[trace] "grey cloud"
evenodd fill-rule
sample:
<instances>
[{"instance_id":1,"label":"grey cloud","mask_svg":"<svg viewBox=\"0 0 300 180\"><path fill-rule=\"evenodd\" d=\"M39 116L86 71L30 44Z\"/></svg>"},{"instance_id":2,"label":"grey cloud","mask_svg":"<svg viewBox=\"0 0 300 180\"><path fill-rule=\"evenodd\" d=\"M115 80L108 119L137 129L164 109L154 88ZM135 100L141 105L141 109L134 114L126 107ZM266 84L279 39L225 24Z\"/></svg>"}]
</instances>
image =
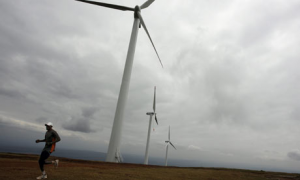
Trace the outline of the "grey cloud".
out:
<instances>
[{"instance_id":1,"label":"grey cloud","mask_svg":"<svg viewBox=\"0 0 300 180\"><path fill-rule=\"evenodd\" d=\"M82 108L82 116L86 118L92 118L94 115L99 109L96 107L84 107L86 108Z\"/></svg>"},{"instance_id":2,"label":"grey cloud","mask_svg":"<svg viewBox=\"0 0 300 180\"><path fill-rule=\"evenodd\" d=\"M91 127L90 120L86 118L72 118L70 121L63 124L62 127L67 130L76 131L85 133L89 133L96 132L95 130L91 129Z\"/></svg>"},{"instance_id":3,"label":"grey cloud","mask_svg":"<svg viewBox=\"0 0 300 180\"><path fill-rule=\"evenodd\" d=\"M62 127L65 129L73 131L77 131L87 133L92 133L97 131L95 129L91 128L92 121L96 112L97 112L99 108L97 107L83 107L82 109L82 113L81 117L72 117L70 121L65 122Z\"/></svg>"},{"instance_id":4,"label":"grey cloud","mask_svg":"<svg viewBox=\"0 0 300 180\"><path fill-rule=\"evenodd\" d=\"M46 2L41 3L31 7L32 9L19 7L26 7L30 5L19 2L19 6L13 4L9 2L0 2L4 8L0 12L3 22L0 28L1 35L0 48L1 55L0 66L1 81L5 82L16 82L20 84L29 84L29 86L42 90L45 94L49 92L62 97L79 99L80 94L78 86L82 86L87 76L90 71L87 66L81 64L78 55L81 50L77 50L75 46L69 46L77 43L76 37L79 38L77 33L81 34L86 28L74 28L68 27L73 23L78 21L71 17L70 13L62 18L60 15L53 14L53 9L47 9L42 12L40 6L53 6L53 4ZM107 61L112 59L111 53L99 52L93 57L80 56L83 58L88 58L89 63L101 57ZM82 39L84 48L88 49L92 41L88 37ZM56 24L59 23L59 31L52 31L58 27L49 26L49 24ZM62 7L59 6L54 10L63 13ZM68 21L68 24L63 24L62 21ZM36 15L43 12L43 16ZM10 94L6 91L7 95L12 95L12 91ZM23 13L28 15L26 17L21 14ZM12 12L21 12L19 13L10 13ZM45 13L50 15L46 17ZM85 93L89 96L90 93ZM82 80L79 82L75 80ZM70 18L70 20L64 18Z\"/></svg>"},{"instance_id":5,"label":"grey cloud","mask_svg":"<svg viewBox=\"0 0 300 180\"><path fill-rule=\"evenodd\" d=\"M1 95L13 98L21 98L19 97L24 98L26 95L25 94L15 89L5 88L7 87L1 87L0 85L0 95Z\"/></svg>"},{"instance_id":6,"label":"grey cloud","mask_svg":"<svg viewBox=\"0 0 300 180\"><path fill-rule=\"evenodd\" d=\"M38 117L35 121L39 123L47 123L48 122L48 118L46 117Z\"/></svg>"},{"instance_id":7,"label":"grey cloud","mask_svg":"<svg viewBox=\"0 0 300 180\"><path fill-rule=\"evenodd\" d=\"M236 76L237 72L235 67L226 68L226 64L222 67L217 67L217 69L212 69L208 70L207 75L206 82L206 86L208 94L211 94L211 104L210 108L211 112L211 121L215 121L219 122L224 120L228 122L233 121L237 122L239 120L245 118L245 114L244 102L242 99L239 86L240 83ZM239 76L242 76L242 73L239 73Z\"/></svg>"},{"instance_id":8,"label":"grey cloud","mask_svg":"<svg viewBox=\"0 0 300 180\"><path fill-rule=\"evenodd\" d=\"M300 151L299 150L296 150L289 152L287 155L290 159L298 161L300 161Z\"/></svg>"}]
</instances>

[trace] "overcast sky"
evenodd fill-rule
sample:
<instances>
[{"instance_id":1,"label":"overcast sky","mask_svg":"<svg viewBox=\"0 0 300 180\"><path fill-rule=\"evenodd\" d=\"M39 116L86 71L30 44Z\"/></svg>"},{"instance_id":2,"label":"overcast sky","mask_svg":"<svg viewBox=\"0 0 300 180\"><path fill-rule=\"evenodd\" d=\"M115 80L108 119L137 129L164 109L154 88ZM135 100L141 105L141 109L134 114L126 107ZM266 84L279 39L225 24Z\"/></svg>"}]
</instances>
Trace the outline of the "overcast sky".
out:
<instances>
[{"instance_id":1,"label":"overcast sky","mask_svg":"<svg viewBox=\"0 0 300 180\"><path fill-rule=\"evenodd\" d=\"M186 1L174 0L156 0L150 7L142 11L143 18L151 35L164 66L162 68L143 27L139 31L123 129L121 152L142 155L145 151L149 117L145 114L152 111L154 85L157 87L157 113L159 124L151 134L150 156L164 157L168 130L171 125L171 140L178 150L169 149L169 159L189 159L224 163L230 165L242 165L247 168L279 168L299 172L300 162L300 94L299 48L300 44L300 0L190 0ZM49 121L53 122L54 128L62 138L61 147L106 152L111 132L133 21L133 12L114 10L70 0L30 0L14 1L0 0L0 136L6 145L29 144L41 148L34 143L35 139L43 138L45 130L44 124ZM111 0L106 2L132 7L143 4L142 0Z\"/></svg>"}]
</instances>

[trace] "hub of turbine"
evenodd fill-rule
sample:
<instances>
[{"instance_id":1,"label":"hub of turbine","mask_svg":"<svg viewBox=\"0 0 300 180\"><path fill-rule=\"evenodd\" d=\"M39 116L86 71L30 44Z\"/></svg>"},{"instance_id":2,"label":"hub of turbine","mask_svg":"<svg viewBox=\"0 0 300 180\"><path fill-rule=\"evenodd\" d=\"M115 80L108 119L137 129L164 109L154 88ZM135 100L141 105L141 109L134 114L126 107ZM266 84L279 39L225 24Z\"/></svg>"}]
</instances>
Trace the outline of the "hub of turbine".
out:
<instances>
[{"instance_id":1,"label":"hub of turbine","mask_svg":"<svg viewBox=\"0 0 300 180\"><path fill-rule=\"evenodd\" d=\"M137 12L141 12L141 10L139 6L137 4L135 7L134 13L135 11L134 16L134 18L139 18L139 15L138 17Z\"/></svg>"}]
</instances>

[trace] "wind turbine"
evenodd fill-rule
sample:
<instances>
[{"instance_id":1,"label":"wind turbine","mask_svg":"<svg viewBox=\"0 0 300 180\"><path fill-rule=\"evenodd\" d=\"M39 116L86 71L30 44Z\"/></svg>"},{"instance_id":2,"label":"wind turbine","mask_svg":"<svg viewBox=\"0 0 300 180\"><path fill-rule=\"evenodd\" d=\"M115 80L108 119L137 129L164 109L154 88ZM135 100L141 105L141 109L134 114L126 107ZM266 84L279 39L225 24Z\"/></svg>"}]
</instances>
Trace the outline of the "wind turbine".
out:
<instances>
[{"instance_id":1,"label":"wind turbine","mask_svg":"<svg viewBox=\"0 0 300 180\"><path fill-rule=\"evenodd\" d=\"M166 148L166 153L165 162L165 166L167 166L168 154L168 146L170 143L171 147L172 145L175 150L177 149L175 147L170 140L170 125L169 127L168 139L169 140L164 142L167 143Z\"/></svg>"},{"instance_id":2,"label":"wind turbine","mask_svg":"<svg viewBox=\"0 0 300 180\"><path fill-rule=\"evenodd\" d=\"M123 120L124 111L128 95L128 91L129 87L132 68L137 38L139 26L142 25L151 42L153 47L160 62L163 68L162 63L152 40L146 26L141 14L141 10L146 8L154 2L154 0L149 0L140 6L136 5L135 8L100 2L82 0L75 0L77 1L105 7L118 10L127 11L134 11L134 19L131 36L129 45L127 55L126 61L123 74L122 83L120 89L118 101L116 109L114 121L111 134L106 160L108 162L118 162L120 158L115 154L120 154L119 152L121 140Z\"/></svg>"},{"instance_id":3,"label":"wind turbine","mask_svg":"<svg viewBox=\"0 0 300 180\"><path fill-rule=\"evenodd\" d=\"M158 121L156 115L156 87L154 87L154 93L153 108L153 112L147 112L146 114L150 116L148 131L147 141L145 155L144 164L147 165L148 163L148 152L150 139L151 129L152 122L152 118L153 114L155 116L155 120L158 126Z\"/></svg>"}]
</instances>

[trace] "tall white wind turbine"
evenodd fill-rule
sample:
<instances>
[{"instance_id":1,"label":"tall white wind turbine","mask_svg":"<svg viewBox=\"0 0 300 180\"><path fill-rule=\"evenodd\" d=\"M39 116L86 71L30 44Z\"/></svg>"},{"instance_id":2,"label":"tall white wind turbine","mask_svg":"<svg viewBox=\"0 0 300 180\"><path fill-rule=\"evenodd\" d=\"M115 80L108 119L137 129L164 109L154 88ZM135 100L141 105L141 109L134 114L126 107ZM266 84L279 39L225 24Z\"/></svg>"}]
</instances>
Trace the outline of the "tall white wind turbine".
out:
<instances>
[{"instance_id":1,"label":"tall white wind turbine","mask_svg":"<svg viewBox=\"0 0 300 180\"><path fill-rule=\"evenodd\" d=\"M155 116L155 120L158 126L158 122L156 114L156 87L154 87L154 93L153 108L153 112L151 112L145 113L150 116L148 131L147 141L145 154L144 163L146 166L148 163L148 153L149 147L150 137L151 131L152 119L153 115Z\"/></svg>"},{"instance_id":2,"label":"tall white wind turbine","mask_svg":"<svg viewBox=\"0 0 300 180\"><path fill-rule=\"evenodd\" d=\"M175 150L176 148L175 147L170 140L170 125L169 127L168 140L164 142L167 143L166 148L165 164L165 166L167 166L168 156L168 147L170 143L171 147L172 145Z\"/></svg>"},{"instance_id":3,"label":"tall white wind turbine","mask_svg":"<svg viewBox=\"0 0 300 180\"><path fill-rule=\"evenodd\" d=\"M126 61L123 74L122 83L120 89L118 101L116 109L114 121L111 134L106 160L108 162L119 162L120 157L118 157L120 153L119 151L120 147L122 131L123 119L124 111L127 99L133 62L138 32L139 26L142 25L151 42L153 47L160 62L163 68L162 63L153 42L148 31L144 21L141 14L141 9L146 8L154 2L154 0L149 0L140 6L135 6L135 8L117 5L99 2L83 0L76 0L82 2L91 4L124 11L134 11L134 19L131 36L129 45L127 55Z\"/></svg>"}]
</instances>

